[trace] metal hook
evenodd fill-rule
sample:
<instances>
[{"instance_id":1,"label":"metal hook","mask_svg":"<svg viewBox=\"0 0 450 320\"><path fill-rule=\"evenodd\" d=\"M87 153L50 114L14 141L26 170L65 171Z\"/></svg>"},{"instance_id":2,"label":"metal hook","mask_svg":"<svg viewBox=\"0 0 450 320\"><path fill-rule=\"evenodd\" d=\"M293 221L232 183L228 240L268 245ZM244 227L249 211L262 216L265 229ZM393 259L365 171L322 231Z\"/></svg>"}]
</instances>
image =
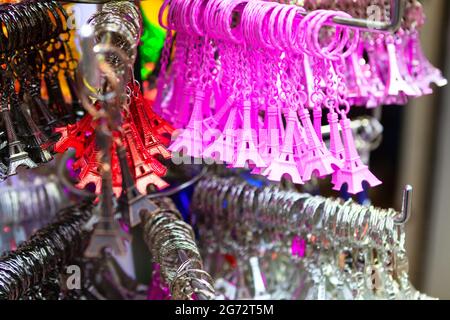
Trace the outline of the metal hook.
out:
<instances>
[{"instance_id":1,"label":"metal hook","mask_svg":"<svg viewBox=\"0 0 450 320\"><path fill-rule=\"evenodd\" d=\"M373 32L387 32L394 33L400 28L406 4L405 0L390 0L391 12L391 20L386 22L382 21L374 21L370 19L349 18L345 17L334 17L333 22L334 24L347 26ZM309 13L305 12L302 12L301 15L305 16Z\"/></svg>"},{"instance_id":2,"label":"metal hook","mask_svg":"<svg viewBox=\"0 0 450 320\"><path fill-rule=\"evenodd\" d=\"M406 185L403 192L402 205L401 216L395 220L395 224L398 225L402 225L406 224L409 220L411 216L412 208L412 195L413 187L410 185Z\"/></svg>"}]
</instances>

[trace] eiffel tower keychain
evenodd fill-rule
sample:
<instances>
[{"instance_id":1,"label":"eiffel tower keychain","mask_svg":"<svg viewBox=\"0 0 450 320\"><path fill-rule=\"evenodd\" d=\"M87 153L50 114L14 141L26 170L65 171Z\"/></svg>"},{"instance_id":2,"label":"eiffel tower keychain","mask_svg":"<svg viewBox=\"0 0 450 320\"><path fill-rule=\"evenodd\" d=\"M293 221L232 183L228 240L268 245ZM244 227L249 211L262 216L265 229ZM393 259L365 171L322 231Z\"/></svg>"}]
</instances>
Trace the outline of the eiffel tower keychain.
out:
<instances>
[{"instance_id":1,"label":"eiffel tower keychain","mask_svg":"<svg viewBox=\"0 0 450 320\"><path fill-rule=\"evenodd\" d=\"M0 101L0 109L1 117L3 121L7 136L8 146L9 151L8 160L8 164L7 175L9 176L17 174L17 169L22 166L31 169L36 168L37 164L31 159L29 155L25 150L24 146L18 138L11 116L11 112L10 108L11 104L10 97L14 89L14 85L12 80L5 80L6 82L3 87L6 89L1 96Z\"/></svg>"},{"instance_id":2,"label":"eiffel tower keychain","mask_svg":"<svg viewBox=\"0 0 450 320\"><path fill-rule=\"evenodd\" d=\"M96 128L96 142L100 149L99 156L99 165L101 173L101 196L97 208L98 221L96 225L88 247L85 252L85 256L90 257L100 257L105 248L109 248L118 255L122 255L126 253L125 240L130 240L129 234L125 233L118 221L115 218L115 212L112 185L111 154L112 134L104 123L103 124Z\"/></svg>"}]
</instances>

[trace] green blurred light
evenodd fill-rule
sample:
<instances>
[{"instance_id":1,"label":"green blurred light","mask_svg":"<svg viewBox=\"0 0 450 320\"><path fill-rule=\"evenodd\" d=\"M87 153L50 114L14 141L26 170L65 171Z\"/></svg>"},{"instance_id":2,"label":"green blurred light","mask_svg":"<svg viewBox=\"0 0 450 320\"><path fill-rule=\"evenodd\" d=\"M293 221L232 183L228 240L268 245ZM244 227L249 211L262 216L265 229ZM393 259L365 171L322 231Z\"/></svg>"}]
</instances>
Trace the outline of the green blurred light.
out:
<instances>
[{"instance_id":1,"label":"green blurred light","mask_svg":"<svg viewBox=\"0 0 450 320\"><path fill-rule=\"evenodd\" d=\"M144 29L143 34L141 40L140 52L141 60L141 73L142 79L148 79L149 75L154 71L147 68L148 63L152 63L156 65L160 57L161 51L164 45L166 34L165 30L153 24L148 18L145 14L145 9L143 12L143 19Z\"/></svg>"}]
</instances>

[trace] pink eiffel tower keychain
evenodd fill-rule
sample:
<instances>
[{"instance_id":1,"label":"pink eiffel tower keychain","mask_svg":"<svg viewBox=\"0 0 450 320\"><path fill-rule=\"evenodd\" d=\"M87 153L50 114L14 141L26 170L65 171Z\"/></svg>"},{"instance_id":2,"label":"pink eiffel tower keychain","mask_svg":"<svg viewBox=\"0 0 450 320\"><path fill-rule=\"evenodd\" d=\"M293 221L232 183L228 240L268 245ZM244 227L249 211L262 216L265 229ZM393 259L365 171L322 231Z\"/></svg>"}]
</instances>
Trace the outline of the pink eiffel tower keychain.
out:
<instances>
[{"instance_id":1,"label":"pink eiffel tower keychain","mask_svg":"<svg viewBox=\"0 0 450 320\"><path fill-rule=\"evenodd\" d=\"M338 115L335 110L338 106L338 99L336 90L337 84L336 73L334 69L333 64L326 60L325 65L326 69L330 71L327 74L327 84L326 95L322 99L323 106L329 110L327 117L330 129L330 138L329 149L334 158L342 164L338 167L343 168L344 153L345 151L342 141L339 126L339 119ZM334 184L336 181L336 171L332 174L332 178L331 182Z\"/></svg>"},{"instance_id":2,"label":"pink eiffel tower keychain","mask_svg":"<svg viewBox=\"0 0 450 320\"><path fill-rule=\"evenodd\" d=\"M342 165L330 152L325 145L317 135L317 133L312 123L308 109L301 103L298 113L305 132L308 146L307 152L303 157L304 172L303 175L303 181L310 181L314 173L319 177L324 177L333 173L333 172ZM316 101L316 103L322 103L322 101ZM313 95L314 98L317 94Z\"/></svg>"},{"instance_id":3,"label":"pink eiffel tower keychain","mask_svg":"<svg viewBox=\"0 0 450 320\"><path fill-rule=\"evenodd\" d=\"M240 49L239 56L239 66L238 70L242 78L241 87L242 93L240 97L242 116L242 126L238 135L238 140L236 148L236 157L232 167L237 168L245 168L248 163L258 168L265 168L266 164L259 153L259 150L256 118L258 110L258 105L255 105L252 95L253 88L249 77L251 68L247 59L246 61L246 54L251 54L249 48L245 51Z\"/></svg>"},{"instance_id":4,"label":"pink eiffel tower keychain","mask_svg":"<svg viewBox=\"0 0 450 320\"><path fill-rule=\"evenodd\" d=\"M290 95L289 104L289 110L286 117L287 124L282 147L279 156L273 160L268 168L262 173L267 176L269 180L276 181L280 181L284 176L289 176L294 184L304 184L300 174L299 169L295 161L294 150L294 134L296 126L298 122L297 112L299 105L306 103L307 99L306 93L301 93L295 93Z\"/></svg>"},{"instance_id":5,"label":"pink eiffel tower keychain","mask_svg":"<svg viewBox=\"0 0 450 320\"><path fill-rule=\"evenodd\" d=\"M282 135L283 127L280 114L281 110L281 104L277 97L270 97L267 102L265 117L263 128L260 132L260 146L259 151L263 159L267 164L271 164L273 160L279 156ZM257 174L261 174L266 175L262 170L262 168L255 168L251 173ZM265 136L261 136L262 132Z\"/></svg>"},{"instance_id":6,"label":"pink eiffel tower keychain","mask_svg":"<svg viewBox=\"0 0 450 320\"><path fill-rule=\"evenodd\" d=\"M386 95L394 96L398 96L402 92L409 96L416 96L417 92L405 81L401 74L397 59L397 49L395 45L395 40L390 36L386 41L389 63L389 76L387 80L386 91Z\"/></svg>"},{"instance_id":7,"label":"pink eiffel tower keychain","mask_svg":"<svg viewBox=\"0 0 450 320\"><path fill-rule=\"evenodd\" d=\"M205 97L204 93L201 89L197 89L195 93L193 110L188 124L185 130L182 130L181 134L177 137L175 141L169 148L170 151L175 152L180 152L184 150L186 153L186 155L196 158L201 158L203 149L203 140L202 138L203 128L202 124L203 120L203 102L205 101Z\"/></svg>"},{"instance_id":8,"label":"pink eiffel tower keychain","mask_svg":"<svg viewBox=\"0 0 450 320\"><path fill-rule=\"evenodd\" d=\"M345 107L342 111L338 106L336 108L341 117L340 123L342 128L344 147L345 151L344 166L340 169L336 171L333 180L334 185L333 190L340 191L345 184L347 185L347 191L351 194L357 194L363 191L363 183L366 182L370 187L374 187L382 183L379 179L375 177L366 165L364 165L356 149L351 126L351 122L347 115L350 110L350 106L346 98L346 86L341 82L338 88L339 92L339 103ZM336 72L339 78L342 78L341 66L343 62L338 62L336 65Z\"/></svg>"},{"instance_id":9,"label":"pink eiffel tower keychain","mask_svg":"<svg viewBox=\"0 0 450 320\"><path fill-rule=\"evenodd\" d=\"M205 150L203 153L203 158L209 158L221 161L225 163L230 164L235 161L235 147L237 114L237 107L232 107L229 112L229 115L223 130L219 137L209 146Z\"/></svg>"},{"instance_id":10,"label":"pink eiffel tower keychain","mask_svg":"<svg viewBox=\"0 0 450 320\"><path fill-rule=\"evenodd\" d=\"M233 163L233 167L238 168L244 168L248 162L258 167L262 168L267 166L264 161L260 155L257 146L257 144L254 139L256 135L252 123L252 112L254 112L250 99L250 93L244 93L244 97L242 109L243 111L243 125L240 134L239 141L237 145L237 153L235 162Z\"/></svg>"},{"instance_id":11,"label":"pink eiffel tower keychain","mask_svg":"<svg viewBox=\"0 0 450 320\"><path fill-rule=\"evenodd\" d=\"M361 159L357 152L355 145L351 126L351 122L347 117L345 113L341 113L342 118L340 122L343 133L343 138L345 149L344 167L335 172L334 185L333 190L340 191L345 183L348 187L347 191L351 194L357 194L363 191L363 182L367 182L371 188L381 184L382 182L372 174L367 166L363 164Z\"/></svg>"}]
</instances>

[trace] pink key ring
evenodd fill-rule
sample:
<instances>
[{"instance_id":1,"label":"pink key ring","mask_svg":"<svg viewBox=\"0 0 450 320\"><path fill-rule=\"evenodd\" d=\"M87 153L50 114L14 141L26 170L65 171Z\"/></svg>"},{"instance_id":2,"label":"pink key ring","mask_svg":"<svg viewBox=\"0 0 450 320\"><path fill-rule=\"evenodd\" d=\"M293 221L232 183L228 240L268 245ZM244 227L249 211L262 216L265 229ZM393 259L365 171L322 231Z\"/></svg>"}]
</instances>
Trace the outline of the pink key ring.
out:
<instances>
[{"instance_id":1,"label":"pink key ring","mask_svg":"<svg viewBox=\"0 0 450 320\"><path fill-rule=\"evenodd\" d=\"M171 21L173 25L173 29L181 31L188 33L190 33L190 28L189 24L185 21L187 7L191 6L191 2L185 2L181 0L174 0L170 7L169 15L170 21Z\"/></svg>"},{"instance_id":2,"label":"pink key ring","mask_svg":"<svg viewBox=\"0 0 450 320\"><path fill-rule=\"evenodd\" d=\"M185 19L189 16L186 12L190 6L192 2L185 2L178 0L176 0L175 4L179 3L178 4L181 8L177 10L175 10L177 13L175 20L177 24L178 22L177 29L178 30L188 33L186 34L191 34L190 25Z\"/></svg>"},{"instance_id":3,"label":"pink key ring","mask_svg":"<svg viewBox=\"0 0 450 320\"><path fill-rule=\"evenodd\" d=\"M211 37L216 38L220 38L219 34L216 31L218 30L219 26L215 25L214 18L218 11L218 1L210 0L211 1L207 1L205 8L203 12L203 21L205 30Z\"/></svg>"},{"instance_id":4,"label":"pink key ring","mask_svg":"<svg viewBox=\"0 0 450 320\"><path fill-rule=\"evenodd\" d=\"M179 1L181 2L180 7L181 5L181 9L179 11L179 19L178 17L179 23L178 30L181 30L190 35L196 35L192 28L190 19L191 11L191 7L193 3L192 1L187 2L183 1Z\"/></svg>"},{"instance_id":5,"label":"pink key ring","mask_svg":"<svg viewBox=\"0 0 450 320\"><path fill-rule=\"evenodd\" d=\"M275 33L276 29L275 27L277 19L283 8L283 7L284 6L280 5L275 7L274 8L270 14L268 24L268 34L270 41L271 44L274 49L282 51L283 47L279 46L279 44L277 40L277 34Z\"/></svg>"},{"instance_id":6,"label":"pink key ring","mask_svg":"<svg viewBox=\"0 0 450 320\"><path fill-rule=\"evenodd\" d=\"M319 44L320 38L320 31L326 22L330 21L338 13L331 11L324 11L311 21L311 22L308 26L306 32L307 36L306 40L309 46L315 49L313 52L316 57L328 59L332 60L336 56L343 50L346 44L348 39L349 33L347 28L337 27L335 29L335 35L332 40L327 46L323 47Z\"/></svg>"},{"instance_id":7,"label":"pink key ring","mask_svg":"<svg viewBox=\"0 0 450 320\"><path fill-rule=\"evenodd\" d=\"M268 37L269 33L271 29L271 18L272 14L280 5L276 3L270 2L264 2L266 3L261 2L261 6L259 8L258 13L261 17L261 18L258 30L259 37L261 41L266 48L274 49L272 38Z\"/></svg>"},{"instance_id":8,"label":"pink key ring","mask_svg":"<svg viewBox=\"0 0 450 320\"><path fill-rule=\"evenodd\" d=\"M167 30L173 30L173 28L171 28L170 29L169 24L165 25L163 19L164 21L163 17L164 13L169 5L169 3L172 1L170 0L164 0L164 1L159 11L158 18L159 25L163 28Z\"/></svg>"},{"instance_id":9,"label":"pink key ring","mask_svg":"<svg viewBox=\"0 0 450 320\"><path fill-rule=\"evenodd\" d=\"M163 16L164 10L167 6L168 7L167 20L167 30L174 30L177 28L176 21L177 7L180 5L176 2L178 1L172 2L171 0L167 0L164 4L160 11L159 20L160 18L160 24L164 26L163 21ZM170 7L169 5L170 2Z\"/></svg>"},{"instance_id":10,"label":"pink key ring","mask_svg":"<svg viewBox=\"0 0 450 320\"><path fill-rule=\"evenodd\" d=\"M255 1L253 5L254 6L253 17L253 22L247 27L253 31L255 36L256 43L261 47L273 49L273 46L270 39L267 35L270 29L269 25L270 23L270 16L272 12L275 8L279 6L278 4L270 2Z\"/></svg>"},{"instance_id":11,"label":"pink key ring","mask_svg":"<svg viewBox=\"0 0 450 320\"><path fill-rule=\"evenodd\" d=\"M328 46L322 47L319 42L320 29L325 25L331 22L332 19L337 16L350 17L347 13L338 11L336 12L330 11L329 13L322 15L314 26L309 38L313 41L309 43L316 48L316 53L323 58L336 61L342 58L346 58L356 50L359 43L360 34L358 30L353 29L354 34L353 35L351 44L349 46L348 44L350 37L350 28L337 26L335 28L335 40L331 42ZM346 45L347 49L343 51Z\"/></svg>"},{"instance_id":12,"label":"pink key ring","mask_svg":"<svg viewBox=\"0 0 450 320\"><path fill-rule=\"evenodd\" d=\"M295 44L296 40L298 37L298 29L297 27L300 22L301 13L305 12L306 11L302 8L297 6L294 6L290 11L286 20L285 30L284 35L285 33L286 45L286 49L291 51L294 53L299 53L295 50Z\"/></svg>"},{"instance_id":13,"label":"pink key ring","mask_svg":"<svg viewBox=\"0 0 450 320\"><path fill-rule=\"evenodd\" d=\"M263 30L267 24L267 12L271 10L276 6L276 4L267 2L268 3L257 1L252 2L253 9L252 11L252 15L253 22L248 25L247 28L253 31L254 39L259 46L267 48L271 48L271 47L264 38L265 38L265 34Z\"/></svg>"},{"instance_id":14,"label":"pink key ring","mask_svg":"<svg viewBox=\"0 0 450 320\"><path fill-rule=\"evenodd\" d=\"M309 49L313 49L308 46L307 36L308 37L307 31L308 27L312 20L314 20L317 16L321 16L326 10L315 10L317 11L310 12L307 16L303 18L298 27L300 31L300 35L299 44L298 48L309 56L315 56L314 52Z\"/></svg>"},{"instance_id":15,"label":"pink key ring","mask_svg":"<svg viewBox=\"0 0 450 320\"><path fill-rule=\"evenodd\" d=\"M274 9L279 5L275 3L266 3L260 2L260 6L258 11L257 11L261 18L259 27L257 31L258 31L259 38L264 47L267 48L274 49L274 47L271 40L267 35L269 34L270 26L270 18Z\"/></svg>"},{"instance_id":16,"label":"pink key ring","mask_svg":"<svg viewBox=\"0 0 450 320\"><path fill-rule=\"evenodd\" d=\"M263 17L259 16L257 11L259 7L263 5L260 1L250 0L244 8L241 17L241 25L243 36L247 43L257 46L260 45L260 39L258 39L258 28L255 28L255 26Z\"/></svg>"},{"instance_id":17,"label":"pink key ring","mask_svg":"<svg viewBox=\"0 0 450 320\"><path fill-rule=\"evenodd\" d=\"M320 56L321 47L315 45L314 41L319 39L320 30L324 25L324 23L329 17L334 15L334 11L320 10L315 11L313 16L306 26L305 31L304 41L308 48L315 49L311 53L312 56ZM326 47L332 50L339 45L342 49L345 45L346 41L346 33L341 32L343 29L339 27L336 30L334 40Z\"/></svg>"},{"instance_id":18,"label":"pink key ring","mask_svg":"<svg viewBox=\"0 0 450 320\"><path fill-rule=\"evenodd\" d=\"M297 6L295 6L295 7L290 13L287 19L286 26L286 37L288 41L288 46L286 47L296 53L300 53L303 51L298 50L297 45L296 47L296 42L299 36L298 33L299 33L299 29L298 27L300 23L299 14L305 12L305 9Z\"/></svg>"},{"instance_id":19,"label":"pink key ring","mask_svg":"<svg viewBox=\"0 0 450 320\"><path fill-rule=\"evenodd\" d=\"M297 11L297 6L293 5L284 5L282 9L278 18L276 31L278 32L277 38L279 46L285 50L289 48L289 44L288 31L289 30L288 25L293 23L291 22L296 15Z\"/></svg>"},{"instance_id":20,"label":"pink key ring","mask_svg":"<svg viewBox=\"0 0 450 320\"><path fill-rule=\"evenodd\" d=\"M221 3L222 7L220 12L223 13L218 15L219 20L220 20L223 27L222 31L223 31L230 41L237 43L242 44L244 39L241 31L239 33L240 27L231 28L233 13L235 9L243 5L248 3L249 0L232 0L230 4L230 0L226 0Z\"/></svg>"},{"instance_id":21,"label":"pink key ring","mask_svg":"<svg viewBox=\"0 0 450 320\"><path fill-rule=\"evenodd\" d=\"M205 33L205 31L203 19L203 15L201 11L203 4L204 0L192 0L192 2L188 16L190 21L191 28L193 33L199 36L203 36Z\"/></svg>"},{"instance_id":22,"label":"pink key ring","mask_svg":"<svg viewBox=\"0 0 450 320\"><path fill-rule=\"evenodd\" d=\"M243 2L247 1L236 0L232 0L230 4L230 0L209 0L206 5L205 9L203 12L203 20L205 31L210 37L215 38L222 39L233 42L238 43L243 42L235 36L232 31L230 25L231 20L232 22L232 15L235 8Z\"/></svg>"},{"instance_id":23,"label":"pink key ring","mask_svg":"<svg viewBox=\"0 0 450 320\"><path fill-rule=\"evenodd\" d=\"M212 31L212 30L216 29L216 33L217 37L221 39L230 40L227 36L228 36L227 32L227 28L229 28L229 21L224 19L223 17L225 10L226 12L226 7L223 5L225 1L221 0L214 0L211 2L213 2L217 3L215 11L213 16L211 17L213 18L211 26L212 27L208 32Z\"/></svg>"},{"instance_id":24,"label":"pink key ring","mask_svg":"<svg viewBox=\"0 0 450 320\"><path fill-rule=\"evenodd\" d=\"M351 44L346 46L347 47L345 51L343 52L341 52L340 57L342 59L344 59L348 57L355 52L356 52L360 43L360 31L354 28L347 28L347 29L352 31L353 33L353 37L349 37L351 38Z\"/></svg>"}]
</instances>

